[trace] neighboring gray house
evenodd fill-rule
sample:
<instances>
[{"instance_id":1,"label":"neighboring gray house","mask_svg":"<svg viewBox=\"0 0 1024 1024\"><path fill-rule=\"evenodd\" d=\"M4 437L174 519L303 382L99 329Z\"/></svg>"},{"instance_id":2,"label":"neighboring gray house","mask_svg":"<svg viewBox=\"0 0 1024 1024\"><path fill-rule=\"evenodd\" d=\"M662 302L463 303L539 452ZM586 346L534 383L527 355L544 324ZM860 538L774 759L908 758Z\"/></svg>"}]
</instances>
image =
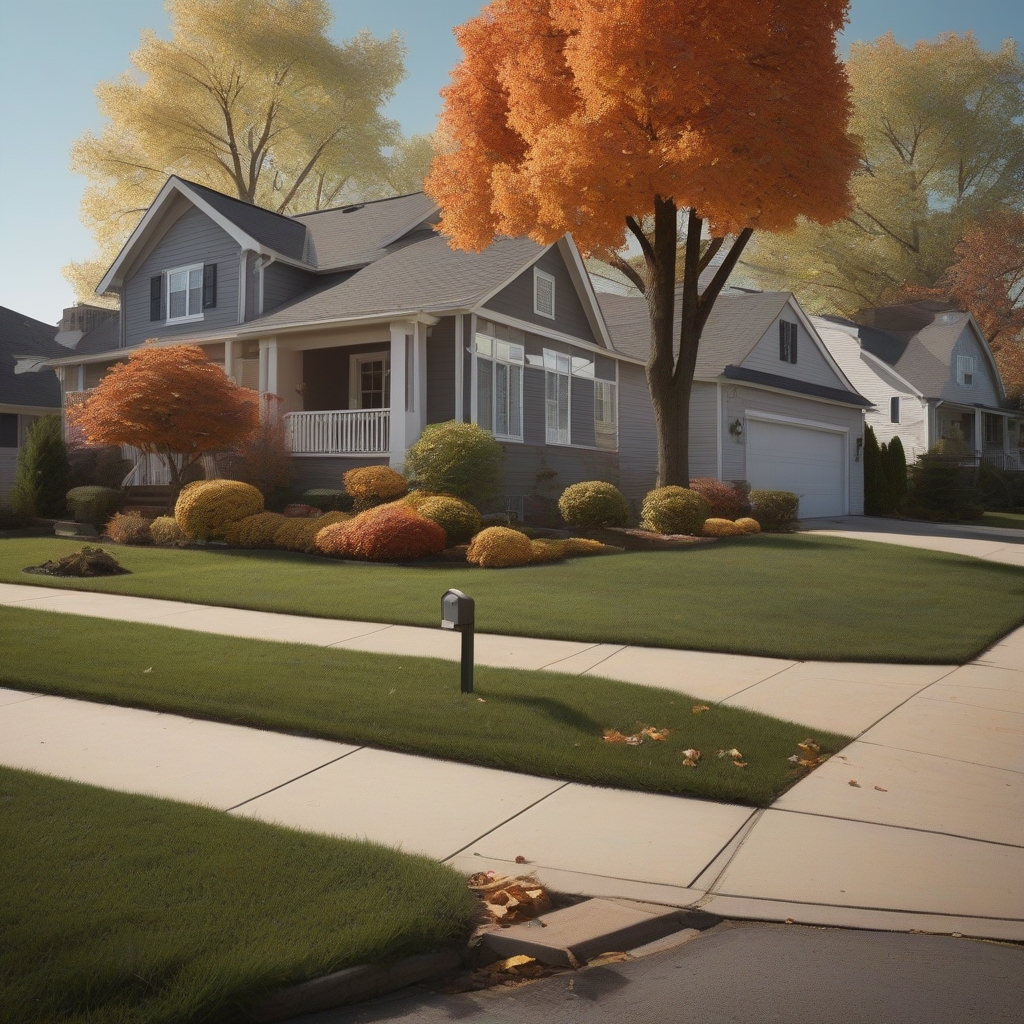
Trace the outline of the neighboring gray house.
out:
<instances>
[{"instance_id":1,"label":"neighboring gray house","mask_svg":"<svg viewBox=\"0 0 1024 1024\"><path fill-rule=\"evenodd\" d=\"M861 393L874 403L866 418L881 443L899 436L911 463L957 428L976 455L1002 468L1017 470L1024 468L1022 453L1024 414L1009 406L996 362L977 323L970 314L936 301L923 301L862 311L854 321L830 317L812 319L834 359Z\"/></svg>"},{"instance_id":2,"label":"neighboring gray house","mask_svg":"<svg viewBox=\"0 0 1024 1024\"><path fill-rule=\"evenodd\" d=\"M59 412L61 407L61 388L53 372L18 372L21 357L35 358L41 362L67 352L54 340L59 328L41 322L0 305L0 501L7 499L13 482L18 450L23 446L29 426L41 416Z\"/></svg>"},{"instance_id":3,"label":"neighboring gray house","mask_svg":"<svg viewBox=\"0 0 1024 1024\"><path fill-rule=\"evenodd\" d=\"M481 253L456 252L435 232L438 208L422 193L291 217L278 215L172 176L100 283L99 292L121 296L121 316L82 337L71 354L54 361L68 402L78 401L129 350L152 338L157 345L196 342L238 382L261 392L283 415L302 486L339 486L343 473L352 466L386 462L401 468L408 448L428 424L453 419L477 423L493 432L506 449L506 501L527 513L557 498L564 486L583 479L608 479L636 503L655 484L656 452L653 417L646 382L643 301L623 296L598 296L570 235L547 247L524 238L501 238ZM789 296L720 298L723 335L736 351L706 369L711 406L700 384L696 404L707 437L695 443L695 474L754 479L769 486L799 482L809 514L860 510L861 490L853 464L864 403L818 345L813 329ZM781 363L759 347L789 303L797 361ZM810 467L804 476L783 473L771 452L746 460L732 450L778 446ZM747 422L735 396L756 394L757 425L737 441L727 432L733 413ZM638 322L623 333L621 312ZM708 337L719 337L717 309ZM835 479L825 486L814 482L829 471ZM715 421L726 432L715 447ZM725 381L732 370L748 376ZM626 304L612 310L604 298Z\"/></svg>"},{"instance_id":4,"label":"neighboring gray house","mask_svg":"<svg viewBox=\"0 0 1024 1024\"><path fill-rule=\"evenodd\" d=\"M691 402L689 463L691 475L748 482L756 489L781 489L800 494L800 518L863 513L863 473L862 454L864 409L871 404L859 394L823 344L814 326L790 293L733 293L719 295L703 333L697 359ZM605 294L598 296L616 349L645 360L649 349L646 303L642 298Z\"/></svg>"}]
</instances>

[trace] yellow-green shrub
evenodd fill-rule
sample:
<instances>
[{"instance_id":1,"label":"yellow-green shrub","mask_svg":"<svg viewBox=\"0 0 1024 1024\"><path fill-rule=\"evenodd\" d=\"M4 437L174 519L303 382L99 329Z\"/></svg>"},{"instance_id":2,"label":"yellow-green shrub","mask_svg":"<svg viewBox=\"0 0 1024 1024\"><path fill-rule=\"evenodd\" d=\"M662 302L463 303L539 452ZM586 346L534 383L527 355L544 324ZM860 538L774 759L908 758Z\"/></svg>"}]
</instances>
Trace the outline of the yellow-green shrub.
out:
<instances>
[{"instance_id":1,"label":"yellow-green shrub","mask_svg":"<svg viewBox=\"0 0 1024 1024\"><path fill-rule=\"evenodd\" d=\"M235 523L226 531L225 540L232 545L249 549L274 547L276 531L288 518L278 513L262 512L243 519Z\"/></svg>"},{"instance_id":2,"label":"yellow-green shrub","mask_svg":"<svg viewBox=\"0 0 1024 1024\"><path fill-rule=\"evenodd\" d=\"M345 491L354 499L354 507L358 509L396 500L408 492L408 482L403 476L388 466L367 466L354 469L345 473L344 478Z\"/></svg>"},{"instance_id":3,"label":"yellow-green shrub","mask_svg":"<svg viewBox=\"0 0 1024 1024\"><path fill-rule=\"evenodd\" d=\"M149 522L138 511L130 511L126 513L115 513L106 524L105 533L114 542L130 545L141 545L151 543L152 537Z\"/></svg>"},{"instance_id":4,"label":"yellow-green shrub","mask_svg":"<svg viewBox=\"0 0 1024 1024\"><path fill-rule=\"evenodd\" d=\"M530 540L530 544L533 553L531 561L535 563L546 563L559 561L565 558L567 553L567 542L563 540L542 538Z\"/></svg>"},{"instance_id":5,"label":"yellow-green shrub","mask_svg":"<svg viewBox=\"0 0 1024 1024\"><path fill-rule=\"evenodd\" d=\"M421 516L434 522L444 529L448 539L449 546L468 540L481 530L481 513L471 504L458 498L447 496L433 496L419 502L415 508Z\"/></svg>"},{"instance_id":6,"label":"yellow-green shrub","mask_svg":"<svg viewBox=\"0 0 1024 1024\"><path fill-rule=\"evenodd\" d=\"M310 553L315 550L315 539L318 532L327 526L346 521L352 518L348 513L333 511L318 517L304 518L290 518L280 525L274 535L274 546L286 550Z\"/></svg>"},{"instance_id":7,"label":"yellow-green shrub","mask_svg":"<svg viewBox=\"0 0 1024 1024\"><path fill-rule=\"evenodd\" d=\"M558 502L559 511L563 519L572 526L580 528L623 527L629 524L629 511L625 498L615 486L603 481L586 481L571 485L564 490Z\"/></svg>"},{"instance_id":8,"label":"yellow-green shrub","mask_svg":"<svg viewBox=\"0 0 1024 1024\"><path fill-rule=\"evenodd\" d=\"M170 546L184 541L184 535L175 518L171 516L162 516L153 520L150 526L150 532L154 543L160 546Z\"/></svg>"},{"instance_id":9,"label":"yellow-green shrub","mask_svg":"<svg viewBox=\"0 0 1024 1024\"><path fill-rule=\"evenodd\" d=\"M760 524L755 519L748 517L744 517L735 520L736 525L740 527L745 534L756 534L761 532Z\"/></svg>"},{"instance_id":10,"label":"yellow-green shrub","mask_svg":"<svg viewBox=\"0 0 1024 1024\"><path fill-rule=\"evenodd\" d=\"M467 562L488 568L514 567L528 564L533 560L534 552L530 539L524 534L511 528L494 526L484 529L473 537L466 554Z\"/></svg>"},{"instance_id":11,"label":"yellow-green shrub","mask_svg":"<svg viewBox=\"0 0 1024 1024\"><path fill-rule=\"evenodd\" d=\"M264 505L263 495L256 487L239 481L216 479L195 482L186 486L180 493L175 508L175 518L185 537L191 540L222 539L230 527L240 520L263 511Z\"/></svg>"},{"instance_id":12,"label":"yellow-green shrub","mask_svg":"<svg viewBox=\"0 0 1024 1024\"><path fill-rule=\"evenodd\" d=\"M679 534L700 535L702 526L708 517L709 506L707 500L697 492L677 486L667 486L653 490L645 496L642 508L641 528L663 534Z\"/></svg>"},{"instance_id":13,"label":"yellow-green shrub","mask_svg":"<svg viewBox=\"0 0 1024 1024\"><path fill-rule=\"evenodd\" d=\"M427 426L419 438L407 451L405 457L405 470L419 489L452 495L478 505L500 495L503 482L504 449L490 432L477 425L452 420Z\"/></svg>"},{"instance_id":14,"label":"yellow-green shrub","mask_svg":"<svg viewBox=\"0 0 1024 1024\"><path fill-rule=\"evenodd\" d=\"M728 537L741 535L745 532L743 528L736 523L730 520L722 518L709 518L704 522L702 533L704 536L715 537Z\"/></svg>"},{"instance_id":15,"label":"yellow-green shrub","mask_svg":"<svg viewBox=\"0 0 1024 1024\"><path fill-rule=\"evenodd\" d=\"M565 552L568 557L586 555L621 553L622 549L611 545L607 545L599 541L587 538L577 538L573 537L563 541Z\"/></svg>"}]
</instances>

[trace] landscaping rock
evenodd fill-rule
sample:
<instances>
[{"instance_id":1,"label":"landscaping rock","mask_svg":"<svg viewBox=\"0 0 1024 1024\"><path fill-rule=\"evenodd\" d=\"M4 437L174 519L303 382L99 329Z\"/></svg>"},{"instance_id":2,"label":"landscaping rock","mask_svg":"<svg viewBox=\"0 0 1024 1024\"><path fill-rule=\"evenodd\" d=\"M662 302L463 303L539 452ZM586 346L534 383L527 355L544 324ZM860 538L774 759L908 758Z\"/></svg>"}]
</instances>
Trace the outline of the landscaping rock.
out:
<instances>
[{"instance_id":1,"label":"landscaping rock","mask_svg":"<svg viewBox=\"0 0 1024 1024\"><path fill-rule=\"evenodd\" d=\"M53 527L53 534L59 537L78 539L95 538L99 536L97 529L93 524L70 521L56 521Z\"/></svg>"}]
</instances>

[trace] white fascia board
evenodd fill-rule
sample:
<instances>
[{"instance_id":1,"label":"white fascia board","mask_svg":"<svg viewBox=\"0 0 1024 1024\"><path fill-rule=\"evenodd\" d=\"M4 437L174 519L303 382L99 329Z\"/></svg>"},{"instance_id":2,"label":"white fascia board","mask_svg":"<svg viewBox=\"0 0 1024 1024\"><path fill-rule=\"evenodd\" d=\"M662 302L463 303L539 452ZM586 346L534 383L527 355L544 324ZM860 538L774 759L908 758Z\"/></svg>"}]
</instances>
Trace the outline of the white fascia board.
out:
<instances>
[{"instance_id":1,"label":"white fascia board","mask_svg":"<svg viewBox=\"0 0 1024 1024\"><path fill-rule=\"evenodd\" d=\"M589 275L581 255L571 235L567 233L557 244L576 286L594 333L603 340L605 348L610 351L615 350Z\"/></svg>"},{"instance_id":2,"label":"white fascia board","mask_svg":"<svg viewBox=\"0 0 1024 1024\"><path fill-rule=\"evenodd\" d=\"M491 320L535 335L586 349L613 359L646 367L646 362L622 354L613 349L606 349L599 345L553 329L507 315L494 312L481 306L465 311L474 313L481 319Z\"/></svg>"},{"instance_id":3,"label":"white fascia board","mask_svg":"<svg viewBox=\"0 0 1024 1024\"><path fill-rule=\"evenodd\" d=\"M831 354L810 318L805 312L796 297L790 292L787 303L795 312L819 350L831 368L852 391L856 391L851 382Z\"/></svg>"},{"instance_id":4,"label":"white fascia board","mask_svg":"<svg viewBox=\"0 0 1024 1024\"><path fill-rule=\"evenodd\" d=\"M136 227L96 289L96 295L103 295L113 287L124 284L118 273L141 246L145 245L160 213L173 193L180 194L207 216L239 244L242 249L249 249L261 254L272 255L283 262L315 274L315 268L269 249L220 213L176 176L171 176Z\"/></svg>"},{"instance_id":5,"label":"white fascia board","mask_svg":"<svg viewBox=\"0 0 1024 1024\"><path fill-rule=\"evenodd\" d=\"M967 322L970 328L974 331L977 341L986 355L994 380L998 387L998 392L1002 400L1006 398L1005 386L1003 382L993 353L979 325L971 313L967 312Z\"/></svg>"}]
</instances>

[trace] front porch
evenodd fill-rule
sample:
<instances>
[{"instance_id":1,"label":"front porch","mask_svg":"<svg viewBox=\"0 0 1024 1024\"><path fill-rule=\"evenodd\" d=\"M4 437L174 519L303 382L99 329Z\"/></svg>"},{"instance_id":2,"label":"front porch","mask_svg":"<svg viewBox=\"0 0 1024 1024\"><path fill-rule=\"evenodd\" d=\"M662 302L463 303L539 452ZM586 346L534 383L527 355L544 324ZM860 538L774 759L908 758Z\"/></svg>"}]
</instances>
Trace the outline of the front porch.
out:
<instances>
[{"instance_id":1,"label":"front porch","mask_svg":"<svg viewBox=\"0 0 1024 1024\"><path fill-rule=\"evenodd\" d=\"M959 438L973 455L976 464L983 462L1001 470L1016 472L1024 471L1024 414L1015 410L998 410L941 403L935 410L935 426L937 437L944 439Z\"/></svg>"}]
</instances>

